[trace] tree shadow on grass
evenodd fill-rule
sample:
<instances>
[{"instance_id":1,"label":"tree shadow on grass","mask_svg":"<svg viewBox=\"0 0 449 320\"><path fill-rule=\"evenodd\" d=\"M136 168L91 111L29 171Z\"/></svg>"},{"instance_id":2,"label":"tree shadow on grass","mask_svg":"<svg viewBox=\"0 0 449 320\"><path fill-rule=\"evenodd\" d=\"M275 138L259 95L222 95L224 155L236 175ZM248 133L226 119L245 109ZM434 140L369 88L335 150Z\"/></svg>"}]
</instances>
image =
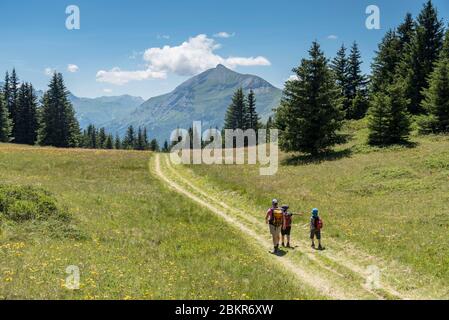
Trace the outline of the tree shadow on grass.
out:
<instances>
[{"instance_id":1,"label":"tree shadow on grass","mask_svg":"<svg viewBox=\"0 0 449 320\"><path fill-rule=\"evenodd\" d=\"M318 164L323 162L334 161L349 157L351 156L353 152L351 148L337 151L329 151L321 153L317 155L301 155L293 156L283 160L280 164L290 166L295 166L311 164Z\"/></svg>"}]
</instances>

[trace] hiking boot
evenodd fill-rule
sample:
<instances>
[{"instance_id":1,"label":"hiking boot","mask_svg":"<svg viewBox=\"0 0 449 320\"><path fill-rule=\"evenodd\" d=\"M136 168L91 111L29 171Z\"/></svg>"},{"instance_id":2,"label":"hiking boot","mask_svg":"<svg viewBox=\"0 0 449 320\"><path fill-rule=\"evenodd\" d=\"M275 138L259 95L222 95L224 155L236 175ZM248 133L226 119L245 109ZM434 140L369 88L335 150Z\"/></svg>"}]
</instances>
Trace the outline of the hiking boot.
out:
<instances>
[{"instance_id":1,"label":"hiking boot","mask_svg":"<svg viewBox=\"0 0 449 320\"><path fill-rule=\"evenodd\" d=\"M318 250L322 251L323 250L325 249L323 246L319 245Z\"/></svg>"},{"instance_id":2,"label":"hiking boot","mask_svg":"<svg viewBox=\"0 0 449 320\"><path fill-rule=\"evenodd\" d=\"M313 249L315 249L315 244L312 244L311 247Z\"/></svg>"}]
</instances>

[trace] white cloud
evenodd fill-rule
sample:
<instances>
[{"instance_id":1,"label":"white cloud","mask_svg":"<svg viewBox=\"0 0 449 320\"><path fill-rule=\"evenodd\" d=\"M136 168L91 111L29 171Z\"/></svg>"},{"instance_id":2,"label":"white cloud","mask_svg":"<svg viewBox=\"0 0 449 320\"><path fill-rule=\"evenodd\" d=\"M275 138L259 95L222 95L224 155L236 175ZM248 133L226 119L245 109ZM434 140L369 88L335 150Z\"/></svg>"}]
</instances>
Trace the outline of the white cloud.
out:
<instances>
[{"instance_id":1,"label":"white cloud","mask_svg":"<svg viewBox=\"0 0 449 320\"><path fill-rule=\"evenodd\" d=\"M104 93L108 93L108 94L113 92L113 90L111 89L106 88L104 89L103 90Z\"/></svg>"},{"instance_id":2,"label":"white cloud","mask_svg":"<svg viewBox=\"0 0 449 320\"><path fill-rule=\"evenodd\" d=\"M327 37L327 39L332 40L337 40L338 38L338 36L336 35L332 35L334 34L330 35Z\"/></svg>"},{"instance_id":3,"label":"white cloud","mask_svg":"<svg viewBox=\"0 0 449 320\"><path fill-rule=\"evenodd\" d=\"M48 76L51 76L57 71L53 68L48 67L44 69L44 74Z\"/></svg>"},{"instance_id":4,"label":"white cloud","mask_svg":"<svg viewBox=\"0 0 449 320\"><path fill-rule=\"evenodd\" d=\"M116 67L108 71L102 70L97 72L96 78L97 82L102 82L109 83L117 85L123 85L131 81L138 81L150 79L166 79L166 72L154 72L148 69L140 71L122 71L120 68Z\"/></svg>"},{"instance_id":5,"label":"white cloud","mask_svg":"<svg viewBox=\"0 0 449 320\"><path fill-rule=\"evenodd\" d=\"M79 67L77 65L73 64L69 64L67 67L67 71L73 73L75 73L79 71Z\"/></svg>"},{"instance_id":6,"label":"white cloud","mask_svg":"<svg viewBox=\"0 0 449 320\"><path fill-rule=\"evenodd\" d=\"M205 34L201 34L191 38L178 46L165 46L162 48L152 48L147 50L144 54L144 60L148 63L150 70L172 72L178 75L185 76L190 76L214 67L219 64L232 68L239 66L266 66L271 64L265 57L251 57L247 58L241 57L235 57L223 58L213 52L220 48L220 44L216 43L215 40L208 38Z\"/></svg>"},{"instance_id":7,"label":"white cloud","mask_svg":"<svg viewBox=\"0 0 449 320\"><path fill-rule=\"evenodd\" d=\"M221 47L214 39L209 38L203 34L190 38L178 46L165 46L161 48L157 47L147 49L142 56L146 64L146 69L139 71L123 71L116 67L109 71L100 70L97 74L97 81L121 85L129 82L150 79L162 79L166 78L168 73L173 73L182 76L191 76L221 64L233 69L239 66L267 66L271 65L270 61L264 57L260 56L254 57L222 57L214 52Z\"/></svg>"},{"instance_id":8,"label":"white cloud","mask_svg":"<svg viewBox=\"0 0 449 320\"><path fill-rule=\"evenodd\" d=\"M214 37L217 38L230 38L235 36L235 33L221 32L214 34Z\"/></svg>"}]
</instances>

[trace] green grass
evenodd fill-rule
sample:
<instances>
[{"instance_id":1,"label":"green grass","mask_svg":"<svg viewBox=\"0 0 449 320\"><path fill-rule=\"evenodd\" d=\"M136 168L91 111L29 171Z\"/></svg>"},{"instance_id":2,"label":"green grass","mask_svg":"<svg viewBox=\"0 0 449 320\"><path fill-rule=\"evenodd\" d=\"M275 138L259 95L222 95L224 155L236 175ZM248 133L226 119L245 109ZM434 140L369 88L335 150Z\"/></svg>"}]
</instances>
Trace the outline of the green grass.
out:
<instances>
[{"instance_id":1,"label":"green grass","mask_svg":"<svg viewBox=\"0 0 449 320\"><path fill-rule=\"evenodd\" d=\"M265 253L247 244L243 236L207 211L169 190L148 172L149 153L117 151L62 150L0 144L0 182L7 188L20 191L26 195L37 195L26 200L31 213L42 212L34 209L44 200L54 205L53 212L66 212L69 218L54 228L48 225L53 219L41 219L32 213L25 221L7 219L4 208L0 222L0 299L296 299L322 298L311 289L297 282L294 278L272 263ZM75 291L65 288L66 268L71 265L79 266L81 273L81 289ZM11 203L11 194L0 190L0 195L7 195Z\"/></svg>"},{"instance_id":2,"label":"green grass","mask_svg":"<svg viewBox=\"0 0 449 320\"><path fill-rule=\"evenodd\" d=\"M282 165L275 177L262 177L256 166L188 166L194 174L207 180L210 185L214 185L253 207L263 216L272 198L279 198L282 202L290 205L293 211L304 211L308 214L313 207L319 208L325 222L324 241L331 239L341 243L354 245L358 248L398 266L396 286L405 290L411 290L427 287L429 293L439 284L443 289L433 296L449 295L447 288L449 281L449 136L413 137L411 145L386 148L373 148L366 145L366 124L362 121L349 124L347 130L352 138L344 145L338 146L335 152L317 161L301 155L282 154ZM306 239L307 233L297 227L294 231L295 238ZM308 216L296 220L299 225L307 223Z\"/></svg>"}]
</instances>

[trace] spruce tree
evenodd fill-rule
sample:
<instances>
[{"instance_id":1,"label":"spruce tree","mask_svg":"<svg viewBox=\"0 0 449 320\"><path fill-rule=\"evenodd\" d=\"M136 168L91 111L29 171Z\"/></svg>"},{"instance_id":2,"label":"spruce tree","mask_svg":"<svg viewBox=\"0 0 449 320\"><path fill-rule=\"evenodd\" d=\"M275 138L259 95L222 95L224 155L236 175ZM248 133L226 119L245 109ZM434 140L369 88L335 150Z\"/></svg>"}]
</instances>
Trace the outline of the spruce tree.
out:
<instances>
[{"instance_id":1,"label":"spruce tree","mask_svg":"<svg viewBox=\"0 0 449 320\"><path fill-rule=\"evenodd\" d=\"M385 35L378 47L378 51L376 51L376 55L371 65L372 73L370 87L371 92L374 94L384 90L394 82L397 75L396 70L401 60L401 56L397 53L401 51L401 41L395 31L389 30Z\"/></svg>"},{"instance_id":2,"label":"spruce tree","mask_svg":"<svg viewBox=\"0 0 449 320\"><path fill-rule=\"evenodd\" d=\"M104 149L106 148L106 144L107 136L106 131L104 127L101 127L98 133L98 148L100 149Z\"/></svg>"},{"instance_id":3,"label":"spruce tree","mask_svg":"<svg viewBox=\"0 0 449 320\"><path fill-rule=\"evenodd\" d=\"M8 95L9 97L7 103L8 109L10 116L12 124L12 129L11 134L14 140L17 133L17 129L16 125L18 120L17 118L19 113L18 110L19 85L19 79L15 70L14 68L9 79L9 91Z\"/></svg>"},{"instance_id":4,"label":"spruce tree","mask_svg":"<svg viewBox=\"0 0 449 320\"><path fill-rule=\"evenodd\" d=\"M114 148L118 150L122 149L122 143L119 135L117 133L114 140Z\"/></svg>"},{"instance_id":5,"label":"spruce tree","mask_svg":"<svg viewBox=\"0 0 449 320\"><path fill-rule=\"evenodd\" d=\"M105 145L105 149L112 150L110 149L114 149L114 139L112 135L113 134L108 134L106 140Z\"/></svg>"},{"instance_id":6,"label":"spruce tree","mask_svg":"<svg viewBox=\"0 0 449 320\"><path fill-rule=\"evenodd\" d=\"M143 130L144 146L144 150L148 150L150 148L150 144L148 136L147 128L145 126Z\"/></svg>"},{"instance_id":7,"label":"spruce tree","mask_svg":"<svg viewBox=\"0 0 449 320\"><path fill-rule=\"evenodd\" d=\"M402 24L398 26L397 31L399 43L399 50L400 54L398 55L402 56L407 49L411 42L413 38L415 31L415 22L411 14L407 13Z\"/></svg>"},{"instance_id":8,"label":"spruce tree","mask_svg":"<svg viewBox=\"0 0 449 320\"><path fill-rule=\"evenodd\" d=\"M348 59L346 53L347 49L343 44L337 53L336 57L331 61L331 67L334 73L336 83L339 89L342 100L342 109L347 111L350 107L351 102L348 94L348 70L349 72Z\"/></svg>"},{"instance_id":9,"label":"spruce tree","mask_svg":"<svg viewBox=\"0 0 449 320\"><path fill-rule=\"evenodd\" d=\"M335 84L333 74L329 67L328 62L318 43L314 42L309 52L309 58L302 60L300 66L292 70L297 76L298 80L292 81L287 81L280 107L276 111L276 127L281 130L280 139L280 146L284 151L303 152L316 155L339 142L340 138L337 132L342 126L342 115L340 109L339 91Z\"/></svg>"},{"instance_id":10,"label":"spruce tree","mask_svg":"<svg viewBox=\"0 0 449 320\"><path fill-rule=\"evenodd\" d=\"M165 152L169 152L169 150L168 141L166 140L165 139L162 151Z\"/></svg>"},{"instance_id":11,"label":"spruce tree","mask_svg":"<svg viewBox=\"0 0 449 320\"><path fill-rule=\"evenodd\" d=\"M442 56L430 78L429 84L430 82L429 88L424 91L424 99L422 105L423 108L428 112L429 116L427 123L423 123L426 127L421 131L430 131L436 133L449 133L449 59Z\"/></svg>"},{"instance_id":12,"label":"spruce tree","mask_svg":"<svg viewBox=\"0 0 449 320\"><path fill-rule=\"evenodd\" d=\"M135 148L137 150L145 150L145 140L143 134L142 128L140 126L138 129L137 137L135 145L134 149Z\"/></svg>"},{"instance_id":13,"label":"spruce tree","mask_svg":"<svg viewBox=\"0 0 449 320\"><path fill-rule=\"evenodd\" d=\"M36 143L38 131L37 98L34 92L32 85L27 83L23 83L19 90L17 103L16 108L15 143L24 144L34 145Z\"/></svg>"},{"instance_id":14,"label":"spruce tree","mask_svg":"<svg viewBox=\"0 0 449 320\"><path fill-rule=\"evenodd\" d=\"M241 87L234 94L233 99L232 97L232 102L228 108L225 119L224 129L240 129L245 130L247 122L246 121L247 117L246 116L246 112L247 108L245 96Z\"/></svg>"},{"instance_id":15,"label":"spruce tree","mask_svg":"<svg viewBox=\"0 0 449 320\"><path fill-rule=\"evenodd\" d=\"M368 107L367 96L367 85L368 81L366 75L363 74L361 68L362 62L361 58L361 54L359 50L356 42L354 42L348 59L347 84L347 98L349 101L348 109L345 110L347 119L360 119L364 117L366 113Z\"/></svg>"},{"instance_id":16,"label":"spruce tree","mask_svg":"<svg viewBox=\"0 0 449 320\"><path fill-rule=\"evenodd\" d=\"M248 95L247 100L247 120L246 129L252 129L256 131L257 131L259 124L260 119L257 112L256 107L256 99L254 91L251 89Z\"/></svg>"},{"instance_id":17,"label":"spruce tree","mask_svg":"<svg viewBox=\"0 0 449 320\"><path fill-rule=\"evenodd\" d=\"M136 140L134 127L131 125L130 125L127 130L126 135L123 141L122 147L125 149L131 150L134 149L136 142L135 144L135 140Z\"/></svg>"},{"instance_id":18,"label":"spruce tree","mask_svg":"<svg viewBox=\"0 0 449 320\"><path fill-rule=\"evenodd\" d=\"M410 102L408 108L411 114L420 114L426 111L422 108L423 94L423 90L428 89L428 78L434 69L434 65L438 59L442 47L443 39L443 23L439 20L437 11L430 0L425 5L417 19L416 30L402 62L400 70L403 71L404 82L407 96Z\"/></svg>"},{"instance_id":19,"label":"spruce tree","mask_svg":"<svg viewBox=\"0 0 449 320\"><path fill-rule=\"evenodd\" d=\"M2 93L0 93L0 142L10 142L11 125L11 121L9 117L9 113Z\"/></svg>"},{"instance_id":20,"label":"spruce tree","mask_svg":"<svg viewBox=\"0 0 449 320\"><path fill-rule=\"evenodd\" d=\"M68 98L69 93L66 89L63 79L62 74L55 72L49 85L48 91L44 94L41 111L41 126L39 132L39 143L46 146L65 147L76 147L79 145L80 131L79 124L75 116L75 113L73 107Z\"/></svg>"},{"instance_id":21,"label":"spruce tree","mask_svg":"<svg viewBox=\"0 0 449 320\"><path fill-rule=\"evenodd\" d=\"M369 137L369 143L373 145L380 145L382 146L406 142L410 133L410 118L407 109L408 102L405 95L402 83L398 82L389 86L386 91L375 94L369 114L369 128L370 132Z\"/></svg>"},{"instance_id":22,"label":"spruce tree","mask_svg":"<svg viewBox=\"0 0 449 320\"><path fill-rule=\"evenodd\" d=\"M158 152L160 150L158 142L156 139L152 139L154 140L151 140L150 145L150 150L154 152Z\"/></svg>"}]
</instances>

